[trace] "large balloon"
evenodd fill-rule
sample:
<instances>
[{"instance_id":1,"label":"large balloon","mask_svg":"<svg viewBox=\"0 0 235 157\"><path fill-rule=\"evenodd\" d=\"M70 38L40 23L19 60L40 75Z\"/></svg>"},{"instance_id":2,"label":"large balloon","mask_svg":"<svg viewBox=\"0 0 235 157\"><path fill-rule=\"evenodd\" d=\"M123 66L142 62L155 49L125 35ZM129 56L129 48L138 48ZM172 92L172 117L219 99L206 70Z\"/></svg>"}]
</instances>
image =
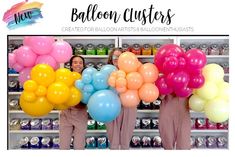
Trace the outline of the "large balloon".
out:
<instances>
[{"instance_id":1,"label":"large balloon","mask_svg":"<svg viewBox=\"0 0 235 157\"><path fill-rule=\"evenodd\" d=\"M186 52L186 57L185 55L187 65L189 69L190 70L199 69L203 68L206 64L207 63L206 56L204 52L198 49L191 49Z\"/></svg>"},{"instance_id":2,"label":"large balloon","mask_svg":"<svg viewBox=\"0 0 235 157\"><path fill-rule=\"evenodd\" d=\"M166 82L166 78L164 76L160 76L155 83L155 84L158 88L161 95L167 95L172 93L173 91L174 90L170 87L168 85Z\"/></svg>"},{"instance_id":3,"label":"large balloon","mask_svg":"<svg viewBox=\"0 0 235 157\"><path fill-rule=\"evenodd\" d=\"M191 75L190 78L188 85L189 88L198 88L202 87L205 81L204 76L202 75Z\"/></svg>"},{"instance_id":4,"label":"large balloon","mask_svg":"<svg viewBox=\"0 0 235 157\"><path fill-rule=\"evenodd\" d=\"M49 65L45 64L39 64L35 66L34 67L31 71L31 79L37 82L37 84L42 85L46 87L53 83L55 79L55 73L53 69Z\"/></svg>"},{"instance_id":5,"label":"large balloon","mask_svg":"<svg viewBox=\"0 0 235 157\"><path fill-rule=\"evenodd\" d=\"M208 100L212 99L216 97L219 91L218 92L218 88L215 83L211 82L205 82L203 86L196 91L197 95L204 99Z\"/></svg>"},{"instance_id":6,"label":"large balloon","mask_svg":"<svg viewBox=\"0 0 235 157\"><path fill-rule=\"evenodd\" d=\"M53 105L48 101L46 97L41 97L35 98L37 99L33 102L28 102L23 99L21 95L20 100L20 105L23 111L29 115L34 117L38 117L46 115L53 109Z\"/></svg>"},{"instance_id":7,"label":"large balloon","mask_svg":"<svg viewBox=\"0 0 235 157\"><path fill-rule=\"evenodd\" d=\"M76 106L81 101L82 95L80 91L74 87L71 87L70 89L70 93L71 93L69 98L67 102L66 101L65 105L70 106Z\"/></svg>"},{"instance_id":8,"label":"large balloon","mask_svg":"<svg viewBox=\"0 0 235 157\"><path fill-rule=\"evenodd\" d=\"M174 89L177 89L182 88L187 86L189 81L189 76L186 72L182 71L178 71L180 72L176 72L172 77L170 81L171 81L170 84L173 85Z\"/></svg>"},{"instance_id":9,"label":"large balloon","mask_svg":"<svg viewBox=\"0 0 235 157\"><path fill-rule=\"evenodd\" d=\"M39 55L42 55L50 53L52 49L52 46L54 42L55 41L53 37L45 36L32 36L34 37L30 37L24 38L24 45L30 46L35 53Z\"/></svg>"},{"instance_id":10,"label":"large balloon","mask_svg":"<svg viewBox=\"0 0 235 157\"><path fill-rule=\"evenodd\" d=\"M224 75L224 71L222 67L217 64L209 64L205 66L202 71L203 76L204 76L207 81L219 82L223 81Z\"/></svg>"},{"instance_id":11,"label":"large balloon","mask_svg":"<svg viewBox=\"0 0 235 157\"><path fill-rule=\"evenodd\" d=\"M144 82L147 83L153 83L157 80L159 72L158 71L158 70L154 64L150 63L146 63L141 66L140 67L138 70L138 71L143 77Z\"/></svg>"},{"instance_id":12,"label":"large balloon","mask_svg":"<svg viewBox=\"0 0 235 157\"><path fill-rule=\"evenodd\" d=\"M58 69L56 72L56 76L55 81L58 82L62 82L66 84L67 86L71 86L72 85L74 80L73 79L71 71L65 68L60 68L62 69Z\"/></svg>"},{"instance_id":13,"label":"large balloon","mask_svg":"<svg viewBox=\"0 0 235 157\"><path fill-rule=\"evenodd\" d=\"M19 76L19 81L21 85L23 85L25 81L26 81L30 79L30 73L32 68L31 67L29 68L25 68L20 71Z\"/></svg>"},{"instance_id":14,"label":"large balloon","mask_svg":"<svg viewBox=\"0 0 235 157\"><path fill-rule=\"evenodd\" d=\"M121 103L118 96L113 92L110 90L100 90L92 95L88 103L88 111L91 117L95 120L100 122L107 123L112 121L120 114L121 108Z\"/></svg>"},{"instance_id":15,"label":"large balloon","mask_svg":"<svg viewBox=\"0 0 235 157\"><path fill-rule=\"evenodd\" d=\"M158 88L153 84L151 83L145 83L139 90L139 95L140 99L144 101L145 102L152 102L156 100L158 98L159 94Z\"/></svg>"},{"instance_id":16,"label":"large balloon","mask_svg":"<svg viewBox=\"0 0 235 157\"><path fill-rule=\"evenodd\" d=\"M139 105L140 99L138 93L138 91L136 90L126 90L125 92L120 94L120 96L121 102L124 107L137 107L138 103Z\"/></svg>"},{"instance_id":17,"label":"large balloon","mask_svg":"<svg viewBox=\"0 0 235 157\"><path fill-rule=\"evenodd\" d=\"M189 99L189 105L190 109L192 109L194 111L199 112L203 112L204 110L204 106L206 105L206 101L198 96L199 95L192 95Z\"/></svg>"},{"instance_id":18,"label":"large balloon","mask_svg":"<svg viewBox=\"0 0 235 157\"><path fill-rule=\"evenodd\" d=\"M167 74L170 72L171 72L175 71L178 67L178 63L179 65L178 60L176 57L170 56L170 58L169 56L165 62L164 61L163 67L163 71L166 75Z\"/></svg>"},{"instance_id":19,"label":"large balloon","mask_svg":"<svg viewBox=\"0 0 235 157\"><path fill-rule=\"evenodd\" d=\"M31 67L35 65L35 63L37 56L30 48L31 47L25 46L21 46L21 47L17 49L15 56L16 58L16 62L23 66L27 67Z\"/></svg>"},{"instance_id":20,"label":"large balloon","mask_svg":"<svg viewBox=\"0 0 235 157\"><path fill-rule=\"evenodd\" d=\"M49 54L58 62L63 63L69 61L70 57L71 59L72 53L72 49L70 45L68 45L70 44L64 41L58 41L53 44L52 52Z\"/></svg>"},{"instance_id":21,"label":"large balloon","mask_svg":"<svg viewBox=\"0 0 235 157\"><path fill-rule=\"evenodd\" d=\"M108 75L102 71L101 71L94 73L92 77L93 77L92 85L93 85L96 90L98 90L107 89L108 87Z\"/></svg>"},{"instance_id":22,"label":"large balloon","mask_svg":"<svg viewBox=\"0 0 235 157\"><path fill-rule=\"evenodd\" d=\"M36 64L47 64L50 65L55 71L57 68L57 63L53 57L49 55L41 55L37 57L35 65Z\"/></svg>"},{"instance_id":23,"label":"large balloon","mask_svg":"<svg viewBox=\"0 0 235 157\"><path fill-rule=\"evenodd\" d=\"M136 55L130 52L126 52L122 53L119 57L118 61L118 65L119 69L125 71L126 73L133 72L137 71L137 70L139 63L139 62L136 56L134 56Z\"/></svg>"},{"instance_id":24,"label":"large balloon","mask_svg":"<svg viewBox=\"0 0 235 157\"><path fill-rule=\"evenodd\" d=\"M227 119L228 121L229 115L229 109L228 102L225 101L225 100L218 98L216 99L214 99L208 102L205 106L204 111L205 109L205 114L210 121L217 123L221 123L226 121Z\"/></svg>"},{"instance_id":25,"label":"large balloon","mask_svg":"<svg viewBox=\"0 0 235 157\"><path fill-rule=\"evenodd\" d=\"M126 78L127 82L127 85L128 89L132 89L135 90L139 89L142 85L143 81L143 78L141 74L137 72L132 72L128 74L127 74Z\"/></svg>"},{"instance_id":26,"label":"large balloon","mask_svg":"<svg viewBox=\"0 0 235 157\"><path fill-rule=\"evenodd\" d=\"M54 104L60 104L64 103L69 100L70 94L71 96L70 90L67 85L61 82L54 82L56 83L52 83L48 88L47 93L47 97L50 102Z\"/></svg>"}]
</instances>

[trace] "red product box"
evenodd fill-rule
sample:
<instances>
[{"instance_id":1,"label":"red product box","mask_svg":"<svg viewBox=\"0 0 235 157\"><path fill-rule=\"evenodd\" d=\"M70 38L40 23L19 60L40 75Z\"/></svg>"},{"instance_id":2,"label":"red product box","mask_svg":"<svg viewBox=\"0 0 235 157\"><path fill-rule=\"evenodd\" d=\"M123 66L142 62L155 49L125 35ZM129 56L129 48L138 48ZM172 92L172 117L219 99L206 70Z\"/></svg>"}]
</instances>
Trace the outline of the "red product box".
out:
<instances>
[{"instance_id":1,"label":"red product box","mask_svg":"<svg viewBox=\"0 0 235 157\"><path fill-rule=\"evenodd\" d=\"M207 129L217 129L217 123L211 122L207 117L206 122Z\"/></svg>"}]
</instances>

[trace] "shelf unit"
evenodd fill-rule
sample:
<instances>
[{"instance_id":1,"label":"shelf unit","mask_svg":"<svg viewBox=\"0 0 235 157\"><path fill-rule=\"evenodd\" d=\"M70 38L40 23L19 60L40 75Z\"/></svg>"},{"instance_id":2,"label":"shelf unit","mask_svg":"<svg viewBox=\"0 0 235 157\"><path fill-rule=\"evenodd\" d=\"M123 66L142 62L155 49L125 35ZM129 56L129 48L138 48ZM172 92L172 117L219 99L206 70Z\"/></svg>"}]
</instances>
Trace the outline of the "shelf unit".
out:
<instances>
[{"instance_id":1,"label":"shelf unit","mask_svg":"<svg viewBox=\"0 0 235 157\"><path fill-rule=\"evenodd\" d=\"M174 43L179 45L183 43L188 44L194 43L199 44L205 42L208 44L215 43L229 43L228 37L224 37L220 36L216 37L207 36L191 36L193 37L187 36L150 36L55 36L55 40L64 40L68 42L73 45L80 43L86 45L90 43L95 45L102 44L106 45L111 44L115 44L115 47L121 47L125 43L131 45L137 43L141 45L146 44L151 44L149 45L158 44L163 44ZM8 139L8 148L11 149L17 148L18 142L22 137L27 136L58 136L59 130L9 130ZM224 136L228 137L228 130L191 130L192 136ZM96 63L101 62L107 63L108 55L81 55L86 59L86 63L92 62ZM229 63L229 55L207 55L208 63L214 63L212 62L221 63ZM159 113L159 110L137 110L137 118L150 117L158 117ZM135 129L133 134L142 136L145 135L159 135L159 131L152 129ZM28 116L22 111L16 110L9 110L8 115L9 118L8 121L12 118L31 118ZM9 36L9 44L22 44L23 36ZM106 130L88 130L86 135L91 135L95 136L102 135L106 135ZM137 57L143 62L153 62L154 56L152 55L138 55ZM53 118L59 118L60 111L54 110L44 117ZM205 117L204 113L201 113L190 111L191 117L195 118L198 117ZM22 92L9 92L7 96L11 98L14 97L18 98ZM8 78L16 79L20 74L8 74ZM229 79L229 73L225 73L225 79Z\"/></svg>"}]
</instances>

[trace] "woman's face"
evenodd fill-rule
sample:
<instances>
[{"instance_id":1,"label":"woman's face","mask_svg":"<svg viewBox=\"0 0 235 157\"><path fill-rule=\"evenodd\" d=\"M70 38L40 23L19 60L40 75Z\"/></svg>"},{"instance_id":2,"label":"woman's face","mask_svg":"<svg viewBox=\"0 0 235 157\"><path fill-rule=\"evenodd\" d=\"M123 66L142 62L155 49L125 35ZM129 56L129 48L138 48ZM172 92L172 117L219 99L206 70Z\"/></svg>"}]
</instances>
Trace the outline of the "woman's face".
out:
<instances>
[{"instance_id":1,"label":"woman's face","mask_svg":"<svg viewBox=\"0 0 235 157\"><path fill-rule=\"evenodd\" d=\"M115 50L113 54L112 59L113 65L117 67L118 65L118 59L122 52L118 50Z\"/></svg>"},{"instance_id":2,"label":"woman's face","mask_svg":"<svg viewBox=\"0 0 235 157\"><path fill-rule=\"evenodd\" d=\"M75 72L81 73L84 67L83 64L84 64L82 59L80 57L77 57L73 58L71 69L72 67L73 70Z\"/></svg>"}]
</instances>

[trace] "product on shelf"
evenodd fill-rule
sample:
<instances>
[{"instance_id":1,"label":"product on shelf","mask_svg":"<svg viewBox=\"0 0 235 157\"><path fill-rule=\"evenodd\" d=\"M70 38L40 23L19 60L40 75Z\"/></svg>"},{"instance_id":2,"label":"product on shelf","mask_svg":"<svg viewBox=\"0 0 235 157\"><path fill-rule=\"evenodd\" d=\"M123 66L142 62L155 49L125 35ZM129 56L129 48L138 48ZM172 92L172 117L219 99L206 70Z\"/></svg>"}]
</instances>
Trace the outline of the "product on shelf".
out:
<instances>
[{"instance_id":1,"label":"product on shelf","mask_svg":"<svg viewBox=\"0 0 235 157\"><path fill-rule=\"evenodd\" d=\"M86 64L86 68L90 67L94 67L95 69L95 63L93 62L89 62Z\"/></svg>"},{"instance_id":2,"label":"product on shelf","mask_svg":"<svg viewBox=\"0 0 235 157\"><path fill-rule=\"evenodd\" d=\"M198 47L197 46L196 44L195 44L190 44L187 50L193 49Z\"/></svg>"},{"instance_id":3,"label":"product on shelf","mask_svg":"<svg viewBox=\"0 0 235 157\"><path fill-rule=\"evenodd\" d=\"M97 122L97 129L100 130L105 130L106 128L105 124L101 122Z\"/></svg>"},{"instance_id":4,"label":"product on shelf","mask_svg":"<svg viewBox=\"0 0 235 157\"><path fill-rule=\"evenodd\" d=\"M157 99L151 103L152 105L152 109L155 110L159 110L160 108L161 100L159 99Z\"/></svg>"},{"instance_id":5,"label":"product on shelf","mask_svg":"<svg viewBox=\"0 0 235 157\"><path fill-rule=\"evenodd\" d=\"M152 139L152 147L158 147L158 148L162 146L162 141L160 136L154 136Z\"/></svg>"},{"instance_id":6,"label":"product on shelf","mask_svg":"<svg viewBox=\"0 0 235 157\"><path fill-rule=\"evenodd\" d=\"M141 48L139 44L134 44L131 49L131 52L135 54L136 55L141 55Z\"/></svg>"},{"instance_id":7,"label":"product on shelf","mask_svg":"<svg viewBox=\"0 0 235 157\"><path fill-rule=\"evenodd\" d=\"M86 148L90 149L95 148L96 148L96 144L97 146L96 142L96 138L93 136L89 136L91 137L86 137Z\"/></svg>"},{"instance_id":8,"label":"product on shelf","mask_svg":"<svg viewBox=\"0 0 235 157\"><path fill-rule=\"evenodd\" d=\"M222 123L217 123L217 129L228 129L228 121L226 121Z\"/></svg>"},{"instance_id":9,"label":"product on shelf","mask_svg":"<svg viewBox=\"0 0 235 157\"><path fill-rule=\"evenodd\" d=\"M216 137L212 136L208 136L206 137L207 141L206 142L207 148L216 148L217 146L217 141Z\"/></svg>"},{"instance_id":10,"label":"product on shelf","mask_svg":"<svg viewBox=\"0 0 235 157\"><path fill-rule=\"evenodd\" d=\"M99 44L97 47L97 55L106 55L107 54L106 51L107 50L104 44Z\"/></svg>"},{"instance_id":11,"label":"product on shelf","mask_svg":"<svg viewBox=\"0 0 235 157\"><path fill-rule=\"evenodd\" d=\"M22 119L21 118L20 126L21 124L21 130L30 130L31 128L30 123L30 119L26 118Z\"/></svg>"},{"instance_id":12,"label":"product on shelf","mask_svg":"<svg viewBox=\"0 0 235 157\"><path fill-rule=\"evenodd\" d=\"M15 99L10 99L9 102L9 109L12 110L20 110L19 100L14 98Z\"/></svg>"},{"instance_id":13,"label":"product on shelf","mask_svg":"<svg viewBox=\"0 0 235 157\"><path fill-rule=\"evenodd\" d=\"M42 148L51 148L52 146L52 141L50 137L43 137L41 140Z\"/></svg>"},{"instance_id":14,"label":"product on shelf","mask_svg":"<svg viewBox=\"0 0 235 157\"><path fill-rule=\"evenodd\" d=\"M151 129L158 129L159 123L159 119L157 118L152 118L151 123Z\"/></svg>"},{"instance_id":15,"label":"product on shelf","mask_svg":"<svg viewBox=\"0 0 235 157\"><path fill-rule=\"evenodd\" d=\"M52 129L55 130L59 130L59 120L60 119L57 118L53 119L52 124Z\"/></svg>"},{"instance_id":16,"label":"product on shelf","mask_svg":"<svg viewBox=\"0 0 235 157\"><path fill-rule=\"evenodd\" d=\"M152 50L150 45L148 44L144 44L142 48L142 55L151 55L152 54Z\"/></svg>"},{"instance_id":17,"label":"product on shelf","mask_svg":"<svg viewBox=\"0 0 235 157\"><path fill-rule=\"evenodd\" d=\"M41 130L42 128L42 126L41 121L43 120L36 118L35 119L31 119L30 123L31 127L31 130Z\"/></svg>"},{"instance_id":18,"label":"product on shelf","mask_svg":"<svg viewBox=\"0 0 235 157\"><path fill-rule=\"evenodd\" d=\"M59 148L59 145L60 141L58 135L57 137L53 137L52 142L52 148L57 149Z\"/></svg>"},{"instance_id":19,"label":"product on shelf","mask_svg":"<svg viewBox=\"0 0 235 157\"><path fill-rule=\"evenodd\" d=\"M30 142L28 141L30 141L29 137L23 137L19 140L19 144L20 148L25 149L29 149L30 147Z\"/></svg>"},{"instance_id":20,"label":"product on shelf","mask_svg":"<svg viewBox=\"0 0 235 157\"><path fill-rule=\"evenodd\" d=\"M229 73L229 63L227 62L219 64L221 65L224 71L224 73Z\"/></svg>"},{"instance_id":21,"label":"product on shelf","mask_svg":"<svg viewBox=\"0 0 235 157\"><path fill-rule=\"evenodd\" d=\"M193 118L191 118L191 129L195 129L196 127L195 123L195 119Z\"/></svg>"},{"instance_id":22,"label":"product on shelf","mask_svg":"<svg viewBox=\"0 0 235 157\"><path fill-rule=\"evenodd\" d=\"M158 51L161 46L161 44L155 44L154 46L153 44L152 53L154 55L156 55Z\"/></svg>"},{"instance_id":23,"label":"product on shelf","mask_svg":"<svg viewBox=\"0 0 235 157\"><path fill-rule=\"evenodd\" d=\"M8 53L10 53L14 51L14 50L18 48L15 47L19 47L14 44L9 44L8 47Z\"/></svg>"},{"instance_id":24,"label":"product on shelf","mask_svg":"<svg viewBox=\"0 0 235 157\"><path fill-rule=\"evenodd\" d=\"M21 128L20 123L20 119L18 118L13 118L12 120L11 118L10 125L10 130L20 130Z\"/></svg>"},{"instance_id":25,"label":"product on shelf","mask_svg":"<svg viewBox=\"0 0 235 157\"><path fill-rule=\"evenodd\" d=\"M13 69L8 68L8 74L18 74L18 72Z\"/></svg>"},{"instance_id":26,"label":"product on shelf","mask_svg":"<svg viewBox=\"0 0 235 157\"><path fill-rule=\"evenodd\" d=\"M30 148L33 149L31 148L35 149L39 149L43 146L42 145L41 141L42 137L39 137L35 136L31 138L30 141Z\"/></svg>"},{"instance_id":27,"label":"product on shelf","mask_svg":"<svg viewBox=\"0 0 235 157\"><path fill-rule=\"evenodd\" d=\"M212 44L210 47L209 55L219 55L220 53L219 47L218 44Z\"/></svg>"},{"instance_id":28,"label":"product on shelf","mask_svg":"<svg viewBox=\"0 0 235 157\"><path fill-rule=\"evenodd\" d=\"M151 137L149 136L143 136L142 139L142 147L151 147Z\"/></svg>"},{"instance_id":29,"label":"product on shelf","mask_svg":"<svg viewBox=\"0 0 235 157\"><path fill-rule=\"evenodd\" d=\"M211 122L207 117L206 122L207 129L217 129L217 124L213 122Z\"/></svg>"},{"instance_id":30,"label":"product on shelf","mask_svg":"<svg viewBox=\"0 0 235 157\"><path fill-rule=\"evenodd\" d=\"M199 148L206 148L206 140L207 142L206 137L196 137L195 142L196 147Z\"/></svg>"},{"instance_id":31,"label":"product on shelf","mask_svg":"<svg viewBox=\"0 0 235 157\"><path fill-rule=\"evenodd\" d=\"M206 44L200 44L199 46L199 50L200 49L207 55L209 55L209 50L210 52L208 45Z\"/></svg>"},{"instance_id":32,"label":"product on shelf","mask_svg":"<svg viewBox=\"0 0 235 157\"><path fill-rule=\"evenodd\" d=\"M193 136L190 137L190 142L191 148L194 148L195 146L195 137Z\"/></svg>"},{"instance_id":33,"label":"product on shelf","mask_svg":"<svg viewBox=\"0 0 235 157\"><path fill-rule=\"evenodd\" d=\"M94 45L92 44L88 44L86 48L86 55L96 55L96 49Z\"/></svg>"},{"instance_id":34,"label":"product on shelf","mask_svg":"<svg viewBox=\"0 0 235 157\"><path fill-rule=\"evenodd\" d=\"M42 123L41 121L42 126L42 130L52 130L53 128L52 121L53 120L49 118L46 118L42 119Z\"/></svg>"},{"instance_id":35,"label":"product on shelf","mask_svg":"<svg viewBox=\"0 0 235 157\"><path fill-rule=\"evenodd\" d=\"M131 52L131 47L127 44L122 44L122 48L124 52Z\"/></svg>"},{"instance_id":36,"label":"product on shelf","mask_svg":"<svg viewBox=\"0 0 235 157\"><path fill-rule=\"evenodd\" d=\"M187 46L184 44L180 44L180 46L184 51L185 53L187 50Z\"/></svg>"},{"instance_id":37,"label":"product on shelf","mask_svg":"<svg viewBox=\"0 0 235 157\"><path fill-rule=\"evenodd\" d=\"M140 128L145 129L150 129L151 127L151 119L149 118L142 118L142 127Z\"/></svg>"},{"instance_id":38,"label":"product on shelf","mask_svg":"<svg viewBox=\"0 0 235 157\"><path fill-rule=\"evenodd\" d=\"M220 55L229 55L229 44L225 44L227 43L223 44L222 43L220 51Z\"/></svg>"},{"instance_id":39,"label":"product on shelf","mask_svg":"<svg viewBox=\"0 0 235 157\"><path fill-rule=\"evenodd\" d=\"M108 55L114 50L115 46L114 44L109 44L108 47L108 53L107 51Z\"/></svg>"},{"instance_id":40,"label":"product on shelf","mask_svg":"<svg viewBox=\"0 0 235 157\"><path fill-rule=\"evenodd\" d=\"M100 62L96 64L97 70L100 70L102 67L103 66L107 64L103 62Z\"/></svg>"},{"instance_id":41,"label":"product on shelf","mask_svg":"<svg viewBox=\"0 0 235 157\"><path fill-rule=\"evenodd\" d=\"M19 91L19 81L17 80L12 79L14 80L9 80L8 85L8 90L12 92L15 91L13 92Z\"/></svg>"},{"instance_id":42,"label":"product on shelf","mask_svg":"<svg viewBox=\"0 0 235 157\"><path fill-rule=\"evenodd\" d=\"M23 85L19 85L19 87L18 91L21 92L23 91Z\"/></svg>"},{"instance_id":43,"label":"product on shelf","mask_svg":"<svg viewBox=\"0 0 235 157\"><path fill-rule=\"evenodd\" d=\"M227 144L228 146L228 141L227 137L222 137L224 136L220 137L217 137L217 147L220 148L227 148L228 147Z\"/></svg>"},{"instance_id":44,"label":"product on shelf","mask_svg":"<svg viewBox=\"0 0 235 157\"><path fill-rule=\"evenodd\" d=\"M204 118L196 118L195 122L196 128L197 129L206 129L207 125L206 127L206 119Z\"/></svg>"},{"instance_id":45,"label":"product on shelf","mask_svg":"<svg viewBox=\"0 0 235 157\"><path fill-rule=\"evenodd\" d=\"M99 149L103 149L107 148L107 137L105 136L101 136L97 138L97 146Z\"/></svg>"},{"instance_id":46,"label":"product on shelf","mask_svg":"<svg viewBox=\"0 0 235 157\"><path fill-rule=\"evenodd\" d=\"M140 147L141 145L141 140L140 136L132 136L132 138L130 144L131 147Z\"/></svg>"},{"instance_id":47,"label":"product on shelf","mask_svg":"<svg viewBox=\"0 0 235 157\"><path fill-rule=\"evenodd\" d=\"M78 43L78 45L77 43L74 47L74 55L85 55L86 53L86 51L83 45L83 44Z\"/></svg>"},{"instance_id":48,"label":"product on shelf","mask_svg":"<svg viewBox=\"0 0 235 157\"><path fill-rule=\"evenodd\" d=\"M88 120L87 123L87 129L90 130L95 130L96 128L96 121L92 119L90 120Z\"/></svg>"},{"instance_id":49,"label":"product on shelf","mask_svg":"<svg viewBox=\"0 0 235 157\"><path fill-rule=\"evenodd\" d=\"M141 119L137 118L136 117L135 129L140 129L141 127Z\"/></svg>"},{"instance_id":50,"label":"product on shelf","mask_svg":"<svg viewBox=\"0 0 235 157\"><path fill-rule=\"evenodd\" d=\"M153 109L152 108L151 103L149 102L140 101L142 102L141 105L142 107L140 108L147 110Z\"/></svg>"}]
</instances>

